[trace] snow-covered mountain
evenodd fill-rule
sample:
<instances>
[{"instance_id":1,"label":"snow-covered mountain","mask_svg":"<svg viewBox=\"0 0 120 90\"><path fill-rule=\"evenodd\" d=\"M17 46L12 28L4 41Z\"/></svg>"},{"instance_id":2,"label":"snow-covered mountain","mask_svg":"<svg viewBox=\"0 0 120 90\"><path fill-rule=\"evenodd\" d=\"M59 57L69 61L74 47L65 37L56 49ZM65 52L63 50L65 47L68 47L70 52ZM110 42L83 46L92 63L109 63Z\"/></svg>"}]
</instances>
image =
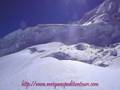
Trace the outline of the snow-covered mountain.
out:
<instances>
[{"instance_id":1,"label":"snow-covered mountain","mask_svg":"<svg viewBox=\"0 0 120 90\"><path fill-rule=\"evenodd\" d=\"M79 21L71 24L47 24L37 25L33 27L29 27L24 30L20 29L15 31L15 32L9 34L0 40L0 56L3 56L12 53L16 52L30 46L38 44L42 44L54 41L55 42L62 42L66 44L73 44L81 42L83 42L96 45L99 46L106 46L111 44L118 43L120 42L120 14L120 1L118 0L105 0L100 6L89 12Z\"/></svg>"},{"instance_id":2,"label":"snow-covered mountain","mask_svg":"<svg viewBox=\"0 0 120 90\"><path fill-rule=\"evenodd\" d=\"M84 25L93 24L99 23L110 24L115 24L113 25L118 24L120 24L120 1L118 0L106 0L98 7L97 7L91 11L86 14L78 23L80 23Z\"/></svg>"},{"instance_id":3,"label":"snow-covered mountain","mask_svg":"<svg viewBox=\"0 0 120 90\"><path fill-rule=\"evenodd\" d=\"M120 0L105 0L100 6L89 12L79 21L71 24L43 24L37 25L33 27L29 27L24 30L20 29L14 32L9 34L0 40L0 90L26 90L26 86L21 85L23 81L27 81L26 85L28 85L28 90L53 90L55 86L51 87L46 87L48 86L42 87L35 86L29 85L34 81L42 83L49 82L53 83L64 82L71 82L71 80L77 82L84 82L88 83L91 82L95 82L99 84L99 85L95 87L91 86L83 87L64 87L66 88L60 87L56 87L55 90L90 90L120 90L120 79L119 81L120 75L120 14Z\"/></svg>"}]
</instances>

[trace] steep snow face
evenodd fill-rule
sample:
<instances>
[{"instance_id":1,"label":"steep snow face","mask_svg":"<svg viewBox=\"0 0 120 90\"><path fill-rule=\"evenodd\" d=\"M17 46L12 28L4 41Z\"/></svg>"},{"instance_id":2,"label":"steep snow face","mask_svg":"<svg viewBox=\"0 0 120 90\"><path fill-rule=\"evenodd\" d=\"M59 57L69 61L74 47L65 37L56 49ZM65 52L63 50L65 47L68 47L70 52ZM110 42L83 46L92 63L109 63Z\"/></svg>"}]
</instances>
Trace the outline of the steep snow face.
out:
<instances>
[{"instance_id":1,"label":"steep snow face","mask_svg":"<svg viewBox=\"0 0 120 90\"><path fill-rule=\"evenodd\" d=\"M92 51L93 53L99 51L97 50L93 50L101 47L99 47L91 46L87 44L82 43L70 46L65 45L61 43L53 42L55 43L44 44L30 47L23 50L14 54L8 55L9 56L0 57L0 88L3 90L9 90L7 89L14 90L26 90L26 87L21 85L23 80L28 82L31 83L33 82L31 81L35 81L38 83L58 83L71 82L71 80L76 82L91 83L98 83L98 86L92 87L88 86L86 87L80 86L82 87L66 86L65 88L58 86L57 85L56 90L74 90L112 90L118 90L120 87L119 82L120 84L120 65L117 65L117 69L111 69L110 68L110 67L106 68L102 68L100 67L94 66L80 62L71 60L60 60L51 56L51 54L60 51L64 53L66 53L70 55L75 52L77 54L82 57L87 58L86 56L83 56L84 52ZM54 86L48 87L34 86L28 86L27 90L53 90L54 88ZM83 54L79 55L78 50ZM112 64L111 67L112 68L115 66L115 63L114 66ZM118 44L116 47L117 48L119 48Z\"/></svg>"},{"instance_id":2,"label":"steep snow face","mask_svg":"<svg viewBox=\"0 0 120 90\"><path fill-rule=\"evenodd\" d=\"M78 23L83 23L81 24L86 25L98 23L103 23L116 24L120 24L120 0L105 0L100 6L86 14L83 19L80 19L82 20Z\"/></svg>"}]
</instances>

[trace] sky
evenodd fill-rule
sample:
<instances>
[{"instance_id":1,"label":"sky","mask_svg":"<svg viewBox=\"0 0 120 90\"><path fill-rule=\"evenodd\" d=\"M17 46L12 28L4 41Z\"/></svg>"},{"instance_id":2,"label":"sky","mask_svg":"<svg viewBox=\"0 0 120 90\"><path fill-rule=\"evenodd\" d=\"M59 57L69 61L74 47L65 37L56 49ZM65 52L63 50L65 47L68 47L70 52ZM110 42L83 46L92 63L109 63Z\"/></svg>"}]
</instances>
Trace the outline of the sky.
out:
<instances>
[{"instance_id":1,"label":"sky","mask_svg":"<svg viewBox=\"0 0 120 90\"><path fill-rule=\"evenodd\" d=\"M28 26L33 26L39 24L51 24L56 23L54 24L61 23L70 23L77 20L80 20L85 13L92 9L96 7L101 3L104 1L102 0L11 0L0 0L0 38L1 38L7 34L16 30L20 28L24 28Z\"/></svg>"}]
</instances>

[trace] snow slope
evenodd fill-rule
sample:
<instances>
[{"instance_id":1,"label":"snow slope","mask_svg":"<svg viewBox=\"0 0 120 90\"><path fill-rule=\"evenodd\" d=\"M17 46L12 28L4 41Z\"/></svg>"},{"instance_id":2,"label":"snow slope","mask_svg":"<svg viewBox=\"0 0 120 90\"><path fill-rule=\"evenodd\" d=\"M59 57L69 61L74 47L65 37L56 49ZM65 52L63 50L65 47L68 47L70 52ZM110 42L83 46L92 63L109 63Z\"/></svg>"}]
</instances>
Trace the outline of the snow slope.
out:
<instances>
[{"instance_id":1,"label":"snow slope","mask_svg":"<svg viewBox=\"0 0 120 90\"><path fill-rule=\"evenodd\" d=\"M84 87L64 87L66 88L60 87L56 87L56 89L53 87L51 87L29 86L27 89L28 90L71 90L119 90L120 88L120 79L119 81L120 75L120 68L117 64L117 69L112 68L115 64L112 65L110 69L110 67L104 68L92 65L86 64L81 62L70 60L61 60L54 58L51 56L45 56L48 55L51 53L57 52L59 49L57 48L65 49L75 46L67 46L61 43L54 42L54 43L45 44L36 46L33 46L25 49L19 52L9 55L5 56L0 58L0 89L3 90L26 90L26 88L27 87L22 86L21 84L23 80L30 82L34 81L39 82L63 82L70 82L71 80L77 82L87 82L85 83L91 82L95 82L99 84L99 86L91 87L90 86ZM36 49L32 49L30 49L34 47L38 48ZM67 50L63 50L63 51L67 51L68 52ZM85 46L89 46L87 45L85 44Z\"/></svg>"},{"instance_id":2,"label":"snow slope","mask_svg":"<svg viewBox=\"0 0 120 90\"><path fill-rule=\"evenodd\" d=\"M115 65L115 64L119 64L120 60L119 57L120 59L120 43L117 43L112 45L108 47L99 47L94 45L90 45L85 43L80 43L71 45L67 45L59 42L52 42L52 43L36 45L31 47L28 47L27 49L30 53L34 55L35 54L36 54L40 57L42 58L49 57L53 57L59 60L70 60L84 62L90 64L92 64L103 67L111 67Z\"/></svg>"}]
</instances>

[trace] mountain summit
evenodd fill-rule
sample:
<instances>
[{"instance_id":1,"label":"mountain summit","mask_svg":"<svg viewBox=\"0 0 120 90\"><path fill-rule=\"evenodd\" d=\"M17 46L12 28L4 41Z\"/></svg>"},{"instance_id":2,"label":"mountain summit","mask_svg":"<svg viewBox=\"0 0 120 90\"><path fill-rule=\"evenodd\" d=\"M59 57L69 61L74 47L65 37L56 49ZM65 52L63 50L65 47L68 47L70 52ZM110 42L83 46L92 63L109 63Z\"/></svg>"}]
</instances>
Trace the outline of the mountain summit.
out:
<instances>
[{"instance_id":1,"label":"mountain summit","mask_svg":"<svg viewBox=\"0 0 120 90\"><path fill-rule=\"evenodd\" d=\"M79 23L86 25L86 24L97 23L103 22L106 23L116 24L120 23L120 0L105 0L100 6L89 12L81 19Z\"/></svg>"}]
</instances>

